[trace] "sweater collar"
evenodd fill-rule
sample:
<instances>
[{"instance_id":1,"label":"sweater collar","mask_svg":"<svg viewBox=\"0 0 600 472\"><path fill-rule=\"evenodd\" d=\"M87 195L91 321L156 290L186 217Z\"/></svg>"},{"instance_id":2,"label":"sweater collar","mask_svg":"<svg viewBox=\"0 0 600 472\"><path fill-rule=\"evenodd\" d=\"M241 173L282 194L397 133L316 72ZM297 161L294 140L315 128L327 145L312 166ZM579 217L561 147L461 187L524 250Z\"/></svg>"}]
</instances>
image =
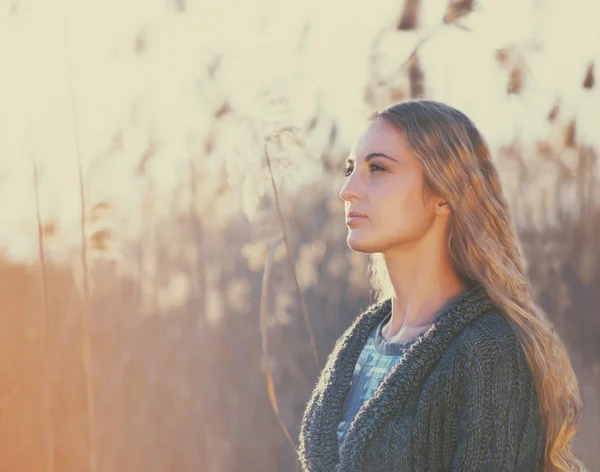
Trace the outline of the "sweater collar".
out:
<instances>
[{"instance_id":1,"label":"sweater collar","mask_svg":"<svg viewBox=\"0 0 600 472\"><path fill-rule=\"evenodd\" d=\"M349 471L348 464L357 464L374 432L389 419L419 386L457 334L478 317L495 309L484 287L475 283L453 301L442 309L431 326L405 352L404 356L386 377L370 399L361 408L346 433L341 449L342 463L339 462L336 428L342 413L343 404L348 393L355 365L362 349L370 333L391 311L391 299L372 305L363 312L335 345L315 390L311 403L318 402L319 407L315 408L308 433L312 437L307 449L308 456L317 459L315 463L323 465L322 470Z\"/></svg>"}]
</instances>

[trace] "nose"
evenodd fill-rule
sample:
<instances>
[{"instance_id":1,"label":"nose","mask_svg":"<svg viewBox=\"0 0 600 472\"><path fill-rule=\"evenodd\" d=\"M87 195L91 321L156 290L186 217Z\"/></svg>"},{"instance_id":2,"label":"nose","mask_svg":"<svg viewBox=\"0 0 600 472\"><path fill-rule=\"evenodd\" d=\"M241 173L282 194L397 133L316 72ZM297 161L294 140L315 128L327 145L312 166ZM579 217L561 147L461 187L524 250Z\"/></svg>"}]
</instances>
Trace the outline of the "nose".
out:
<instances>
[{"instance_id":1,"label":"nose","mask_svg":"<svg viewBox=\"0 0 600 472\"><path fill-rule=\"evenodd\" d=\"M353 184L352 174L350 177L348 177L341 189L339 194L341 199L345 201L351 201L352 199L357 197L357 193L356 184Z\"/></svg>"},{"instance_id":2,"label":"nose","mask_svg":"<svg viewBox=\"0 0 600 472\"><path fill-rule=\"evenodd\" d=\"M355 166L346 178L344 184L340 190L339 194L341 199L349 202L354 199L360 199L364 197L366 192L366 187L365 177L362 173L362 170L357 166Z\"/></svg>"}]
</instances>

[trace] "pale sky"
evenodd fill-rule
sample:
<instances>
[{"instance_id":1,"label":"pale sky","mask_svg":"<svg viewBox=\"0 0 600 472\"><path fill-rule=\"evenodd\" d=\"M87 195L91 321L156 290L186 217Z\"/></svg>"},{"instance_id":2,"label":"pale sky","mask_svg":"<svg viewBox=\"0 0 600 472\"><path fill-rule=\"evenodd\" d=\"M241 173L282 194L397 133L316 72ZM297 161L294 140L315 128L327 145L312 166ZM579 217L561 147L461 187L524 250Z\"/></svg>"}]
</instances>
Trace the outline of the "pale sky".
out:
<instances>
[{"instance_id":1,"label":"pale sky","mask_svg":"<svg viewBox=\"0 0 600 472\"><path fill-rule=\"evenodd\" d=\"M364 4L336 1L279 2L274 0L189 2L185 15L169 12L163 0L94 1L68 0L61 2L31 0L19 2L17 15L8 16L8 1L0 14L0 58L3 72L0 93L0 248L15 260L36 260L37 236L32 166L34 158L40 172L41 213L44 220L57 220L60 230L54 241L48 241L51 256L59 258L78 250L80 213L78 193L76 129L90 202L111 199L128 218L119 220L119 232L134 239L145 229L140 212L143 182L132 173L151 138L160 144L147 170L155 186L155 216L169 215L172 192L188 181L190 156L198 153L210 131L213 113L227 96L234 114L219 125L211 158L197 161L203 175L217 177L225 166L231 187L245 188L239 196L239 211L253 212L249 195L264 192L261 148L255 142L257 126L277 120L302 127L316 113L320 123L307 144L307 161L284 173L292 190L321 180L320 164L312 159L326 142L332 121L338 124L338 150L344 152L350 147L368 111L363 99L374 35L393 25L401 10L401 1L377 0ZM555 102L560 101L564 120L577 117L579 141L600 148L600 85L588 92L580 87L588 64L594 59L600 68L599 8L589 1L484 0L464 22L470 32L451 27L439 28L446 1L423 0L423 20L419 32L386 32L377 49L381 71L393 70L406 59L419 39L434 32L434 36L422 46L420 58L425 71L428 98L444 101L465 111L480 127L494 148L518 139L527 144L552 133L545 118ZM522 96L507 98L504 89L506 74L496 63L494 50L517 43L523 50L530 76ZM277 116L263 101L264 91L288 99L289 106ZM205 66L221 55L223 64L214 80L209 77ZM118 130L122 130L122 150L108 154L107 150ZM133 47L140 30L145 38L145 53L137 58ZM204 190L208 193L214 180L209 178Z\"/></svg>"}]
</instances>

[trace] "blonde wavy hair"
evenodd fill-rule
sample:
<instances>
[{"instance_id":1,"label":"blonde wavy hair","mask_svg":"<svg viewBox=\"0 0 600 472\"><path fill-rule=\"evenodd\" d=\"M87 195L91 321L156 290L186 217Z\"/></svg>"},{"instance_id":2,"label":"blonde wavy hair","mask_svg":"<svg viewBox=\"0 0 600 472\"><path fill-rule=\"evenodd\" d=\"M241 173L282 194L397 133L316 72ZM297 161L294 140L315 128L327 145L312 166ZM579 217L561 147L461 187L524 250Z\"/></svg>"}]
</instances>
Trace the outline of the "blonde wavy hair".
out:
<instances>
[{"instance_id":1,"label":"blonde wavy hair","mask_svg":"<svg viewBox=\"0 0 600 472\"><path fill-rule=\"evenodd\" d=\"M577 379L565 348L546 314L533 302L518 243L496 168L491 159L488 145L474 124L465 114L443 103L427 100L415 100L392 105L382 110L377 110L369 117L370 121L382 118L399 128L409 149L419 160L422 166L426 185L449 203L452 212L448 224L448 246L456 270L466 281L477 281L485 287L489 296L510 322L523 347L536 384L540 406L540 412L546 433L544 472L567 471L588 471L585 465L572 454L571 442L581 420L582 406ZM370 282L378 302L391 297L393 288L381 253L370 254Z\"/></svg>"}]
</instances>

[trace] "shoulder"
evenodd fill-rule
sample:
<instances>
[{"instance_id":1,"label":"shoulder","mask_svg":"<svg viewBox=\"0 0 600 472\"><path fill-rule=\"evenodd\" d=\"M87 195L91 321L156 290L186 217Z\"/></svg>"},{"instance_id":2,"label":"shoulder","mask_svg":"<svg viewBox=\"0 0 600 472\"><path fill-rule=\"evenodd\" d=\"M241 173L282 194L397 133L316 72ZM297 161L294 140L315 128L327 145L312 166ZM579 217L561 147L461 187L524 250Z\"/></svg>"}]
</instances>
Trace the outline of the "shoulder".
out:
<instances>
[{"instance_id":1,"label":"shoulder","mask_svg":"<svg viewBox=\"0 0 600 472\"><path fill-rule=\"evenodd\" d=\"M487 351L503 350L517 347L517 337L514 329L510 321L498 310L493 310L473 320L461 333L458 337L460 348L467 353L481 353Z\"/></svg>"},{"instance_id":2,"label":"shoulder","mask_svg":"<svg viewBox=\"0 0 600 472\"><path fill-rule=\"evenodd\" d=\"M461 363L464 370L477 375L485 371L495 371L499 369L511 371L514 375L530 377L530 371L527 364L524 350L515 328L509 320L498 310L494 310L476 319L462 331L457 340L457 353L461 358Z\"/></svg>"}]
</instances>

